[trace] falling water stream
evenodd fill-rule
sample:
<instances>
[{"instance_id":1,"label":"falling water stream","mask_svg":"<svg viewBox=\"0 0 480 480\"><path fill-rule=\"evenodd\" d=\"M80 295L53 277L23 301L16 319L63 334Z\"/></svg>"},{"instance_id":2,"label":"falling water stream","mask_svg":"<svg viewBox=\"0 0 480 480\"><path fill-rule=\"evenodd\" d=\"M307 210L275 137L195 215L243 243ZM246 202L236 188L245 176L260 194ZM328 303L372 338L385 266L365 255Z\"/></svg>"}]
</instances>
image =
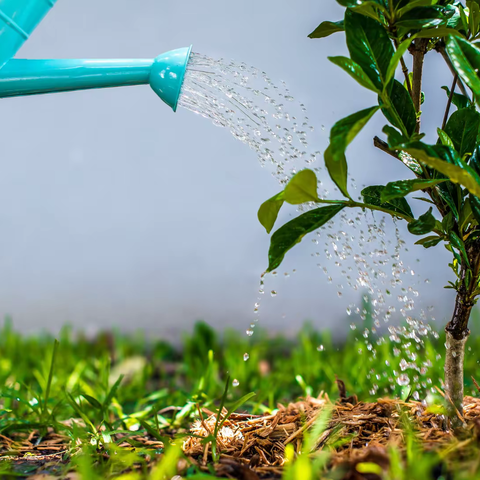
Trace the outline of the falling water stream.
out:
<instances>
[{"instance_id":1,"label":"falling water stream","mask_svg":"<svg viewBox=\"0 0 480 480\"><path fill-rule=\"evenodd\" d=\"M429 283L402 261L402 255L407 249L394 220L381 216L374 219L371 213L355 209L349 209L310 236L312 245L311 254L327 282L333 283L333 269L339 269L345 281L337 285L337 296L342 297L345 286L357 291L362 300L359 305L351 304L346 308L346 315L365 321L368 313L372 321L369 329L357 321L351 321L350 328L359 331L364 338L372 359L375 359L377 347L388 341L393 344L393 353L397 360L396 365L382 365L371 369L369 375L372 380L372 396L379 390L374 380L386 375L393 391L399 386L411 388L415 399L432 386L428 375L429 362L420 362L417 358L425 337L431 335L438 338L438 334L431 328L431 306L425 311L415 306L421 282ZM265 73L244 63L228 62L193 53L190 58L178 105L211 120L214 125L228 129L232 135L255 151L261 165L271 173L283 187L293 175L303 168L311 168L317 173L320 198L331 198L328 188L339 194L337 188L321 181L329 175L324 171L321 151L312 147L309 138L313 129L304 105L294 100L284 82L274 83ZM276 289L267 289L268 277L261 277L259 295L254 306L254 317L246 331L247 335L253 335L259 316L261 301L266 291L273 297L277 295ZM273 272L272 277L281 276L288 278L291 272ZM389 321L394 318L403 319L402 326ZM316 206L299 206L300 212ZM351 180L351 192L356 188L355 181ZM371 306L370 312L364 307L368 301ZM249 356L246 352L243 360L248 361ZM394 231L394 239L387 231ZM320 345L319 353L325 348Z\"/></svg>"}]
</instances>

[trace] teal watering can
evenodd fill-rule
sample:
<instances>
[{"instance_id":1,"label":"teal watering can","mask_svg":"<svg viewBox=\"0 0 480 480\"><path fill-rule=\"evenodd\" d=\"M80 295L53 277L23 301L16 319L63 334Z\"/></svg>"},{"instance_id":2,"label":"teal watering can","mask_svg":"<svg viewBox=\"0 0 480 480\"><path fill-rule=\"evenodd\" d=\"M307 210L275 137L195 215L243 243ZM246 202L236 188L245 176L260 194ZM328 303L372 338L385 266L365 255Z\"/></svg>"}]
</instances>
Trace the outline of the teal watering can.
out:
<instances>
[{"instance_id":1,"label":"teal watering can","mask_svg":"<svg viewBox=\"0 0 480 480\"><path fill-rule=\"evenodd\" d=\"M11 59L13 57L44 17L55 4L57 0L0 0L0 98L7 97L89 89L134 85L149 84L161 99L175 111L192 47L182 48L165 53L152 60L144 59L122 60L35 60Z\"/></svg>"}]
</instances>

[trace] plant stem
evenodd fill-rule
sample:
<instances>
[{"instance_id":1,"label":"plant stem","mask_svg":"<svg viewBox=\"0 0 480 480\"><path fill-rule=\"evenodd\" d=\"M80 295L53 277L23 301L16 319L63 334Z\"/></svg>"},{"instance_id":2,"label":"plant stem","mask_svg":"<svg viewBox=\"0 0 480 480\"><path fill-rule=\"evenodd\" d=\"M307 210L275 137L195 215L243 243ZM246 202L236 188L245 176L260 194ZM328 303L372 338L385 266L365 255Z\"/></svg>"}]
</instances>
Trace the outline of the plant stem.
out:
<instances>
[{"instance_id":1,"label":"plant stem","mask_svg":"<svg viewBox=\"0 0 480 480\"><path fill-rule=\"evenodd\" d=\"M403 57L401 57L400 60L401 65L405 78L407 86L408 91L411 98L413 98L412 86L410 80L409 76L408 67L407 67Z\"/></svg>"},{"instance_id":2,"label":"plant stem","mask_svg":"<svg viewBox=\"0 0 480 480\"><path fill-rule=\"evenodd\" d=\"M428 39L419 38L415 40L415 44L413 50L413 74L412 97L417 115L416 132L419 133L420 131L421 104L422 82L424 59L427 49Z\"/></svg>"},{"instance_id":3,"label":"plant stem","mask_svg":"<svg viewBox=\"0 0 480 480\"><path fill-rule=\"evenodd\" d=\"M377 136L375 136L373 140L373 143L375 147L388 154L394 158L401 161L401 160L397 152L390 149L387 143L382 140Z\"/></svg>"},{"instance_id":4,"label":"plant stem","mask_svg":"<svg viewBox=\"0 0 480 480\"><path fill-rule=\"evenodd\" d=\"M475 296L474 292L477 284L480 270L480 239L476 239L467 248L467 255L471 268L463 260L461 269L454 310L452 318L445 328L447 336L445 364L445 387L450 401L447 402L447 412L453 426L461 426L462 421L458 418L457 411L463 416L464 376L464 350L469 334L468 324L472 309L475 303ZM470 284L466 284L467 272L470 268L471 278Z\"/></svg>"},{"instance_id":5,"label":"plant stem","mask_svg":"<svg viewBox=\"0 0 480 480\"><path fill-rule=\"evenodd\" d=\"M442 130L444 130L447 122L452 101L455 89L457 84L458 79L458 75L459 74L455 73L453 82L449 97L447 103L443 121L442 124Z\"/></svg>"},{"instance_id":6,"label":"plant stem","mask_svg":"<svg viewBox=\"0 0 480 480\"><path fill-rule=\"evenodd\" d=\"M409 76L409 72L404 59L403 56L400 58L400 62L405 79L405 80L410 97L413 98L412 88ZM394 38L394 41L395 49L398 50L399 42L398 38ZM395 36L397 35L397 31L395 27L393 31L393 32Z\"/></svg>"},{"instance_id":7,"label":"plant stem","mask_svg":"<svg viewBox=\"0 0 480 480\"><path fill-rule=\"evenodd\" d=\"M458 416L463 416L464 386L464 360L465 346L468 336L458 340L453 337L449 332L447 332L446 341L446 351L444 373L445 371L445 388L447 395L447 400L446 404L447 414L454 428L462 426L463 422Z\"/></svg>"}]
</instances>

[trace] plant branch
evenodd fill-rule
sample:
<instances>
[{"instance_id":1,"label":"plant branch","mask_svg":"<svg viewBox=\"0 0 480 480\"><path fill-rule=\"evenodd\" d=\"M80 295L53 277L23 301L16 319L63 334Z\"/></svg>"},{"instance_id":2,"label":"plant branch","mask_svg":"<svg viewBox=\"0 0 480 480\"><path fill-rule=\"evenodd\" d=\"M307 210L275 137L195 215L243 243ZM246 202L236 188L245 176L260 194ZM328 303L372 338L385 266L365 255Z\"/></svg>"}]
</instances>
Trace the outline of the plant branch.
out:
<instances>
[{"instance_id":1,"label":"plant branch","mask_svg":"<svg viewBox=\"0 0 480 480\"><path fill-rule=\"evenodd\" d=\"M458 75L456 72L455 74L451 90L448 99L444 116L442 124L442 130L444 130L447 123L450 109L451 105L458 79Z\"/></svg>"},{"instance_id":2,"label":"plant branch","mask_svg":"<svg viewBox=\"0 0 480 480\"><path fill-rule=\"evenodd\" d=\"M375 147L395 158L398 160L402 161L397 151L391 150L386 142L382 140L377 136L375 136L373 140L373 143Z\"/></svg>"},{"instance_id":3,"label":"plant branch","mask_svg":"<svg viewBox=\"0 0 480 480\"><path fill-rule=\"evenodd\" d=\"M409 223L413 221L414 218L400 212L396 211L377 205L354 201L355 200L332 200L318 199L315 203L330 204L342 204L346 207L353 208L359 208L382 212L391 216L401 218ZM443 232L437 229L434 229L431 231L437 234L443 238L444 236Z\"/></svg>"},{"instance_id":4,"label":"plant branch","mask_svg":"<svg viewBox=\"0 0 480 480\"><path fill-rule=\"evenodd\" d=\"M416 132L419 133L420 131L421 103L422 83L424 59L427 49L428 39L421 38L416 40L413 49L413 73L412 98L417 115Z\"/></svg>"},{"instance_id":5,"label":"plant branch","mask_svg":"<svg viewBox=\"0 0 480 480\"><path fill-rule=\"evenodd\" d=\"M400 57L400 62L405 79L405 80L410 97L413 98L412 88L409 76L409 72L404 59L403 57L404 56ZM399 42L397 38L394 38L394 41L395 49L398 50ZM397 33L396 28L394 28L393 32L396 37Z\"/></svg>"}]
</instances>

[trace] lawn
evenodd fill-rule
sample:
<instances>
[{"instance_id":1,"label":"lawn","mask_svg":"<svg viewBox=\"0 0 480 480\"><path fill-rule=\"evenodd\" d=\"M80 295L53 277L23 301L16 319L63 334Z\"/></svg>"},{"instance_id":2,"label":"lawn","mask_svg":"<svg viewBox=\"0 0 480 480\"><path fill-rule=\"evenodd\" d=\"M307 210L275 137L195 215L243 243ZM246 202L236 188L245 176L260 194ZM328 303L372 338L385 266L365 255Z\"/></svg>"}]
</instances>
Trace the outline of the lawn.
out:
<instances>
[{"instance_id":1,"label":"lawn","mask_svg":"<svg viewBox=\"0 0 480 480\"><path fill-rule=\"evenodd\" d=\"M205 323L198 323L191 334L184 335L179 347L141 334L131 335L105 333L89 339L65 327L56 341L48 334L27 337L16 332L7 321L0 334L0 374L1 378L0 447L2 478L48 478L95 479L115 478L128 479L233 478L246 479L271 478L300 479L320 478L379 479L480 478L478 444L480 437L480 399L473 377L480 376L478 356L480 336L471 335L466 360L466 402L465 415L468 427L455 437L443 429L442 360L444 338L429 338L422 347L410 346L416 352L416 364L430 366L420 372L405 370L412 379L410 385L398 385L401 357L393 341L374 346L375 353L362 335L361 324L342 343L333 343L330 334L305 325L296 338L272 337L258 329L252 338L228 330L221 337Z\"/></svg>"}]
</instances>

